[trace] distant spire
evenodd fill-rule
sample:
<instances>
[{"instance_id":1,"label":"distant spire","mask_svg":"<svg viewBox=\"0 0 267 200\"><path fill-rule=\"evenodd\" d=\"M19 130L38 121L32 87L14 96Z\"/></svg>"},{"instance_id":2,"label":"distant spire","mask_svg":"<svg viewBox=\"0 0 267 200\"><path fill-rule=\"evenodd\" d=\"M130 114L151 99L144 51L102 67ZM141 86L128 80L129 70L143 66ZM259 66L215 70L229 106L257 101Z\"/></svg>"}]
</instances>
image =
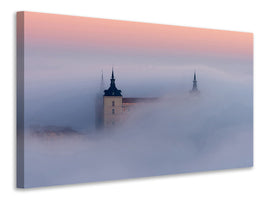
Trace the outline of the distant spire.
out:
<instances>
[{"instance_id":1,"label":"distant spire","mask_svg":"<svg viewBox=\"0 0 267 200\"><path fill-rule=\"evenodd\" d=\"M122 96L121 94L121 90L119 90L116 88L114 76L114 71L112 67L112 75L110 81L111 81L109 89L104 91L105 93L104 97L105 96Z\"/></svg>"},{"instance_id":2,"label":"distant spire","mask_svg":"<svg viewBox=\"0 0 267 200\"><path fill-rule=\"evenodd\" d=\"M199 92L197 86L196 73L196 71L194 71L193 85L191 92L194 93L198 93Z\"/></svg>"},{"instance_id":3,"label":"distant spire","mask_svg":"<svg viewBox=\"0 0 267 200\"><path fill-rule=\"evenodd\" d=\"M103 70L101 70L101 78L100 89L101 93L104 91L105 87L103 75Z\"/></svg>"}]
</instances>

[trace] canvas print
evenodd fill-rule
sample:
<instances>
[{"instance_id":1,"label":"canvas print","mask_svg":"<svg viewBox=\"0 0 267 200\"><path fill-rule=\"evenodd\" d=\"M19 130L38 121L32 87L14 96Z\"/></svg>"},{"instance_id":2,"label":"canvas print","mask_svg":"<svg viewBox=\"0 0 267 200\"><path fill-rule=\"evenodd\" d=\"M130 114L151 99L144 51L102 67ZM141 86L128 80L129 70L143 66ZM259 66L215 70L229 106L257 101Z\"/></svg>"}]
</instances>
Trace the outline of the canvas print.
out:
<instances>
[{"instance_id":1,"label":"canvas print","mask_svg":"<svg viewBox=\"0 0 267 200\"><path fill-rule=\"evenodd\" d=\"M251 33L135 22L30 12L17 12L17 187L25 188L137 178L184 173L249 167L253 166L253 34Z\"/></svg>"}]
</instances>

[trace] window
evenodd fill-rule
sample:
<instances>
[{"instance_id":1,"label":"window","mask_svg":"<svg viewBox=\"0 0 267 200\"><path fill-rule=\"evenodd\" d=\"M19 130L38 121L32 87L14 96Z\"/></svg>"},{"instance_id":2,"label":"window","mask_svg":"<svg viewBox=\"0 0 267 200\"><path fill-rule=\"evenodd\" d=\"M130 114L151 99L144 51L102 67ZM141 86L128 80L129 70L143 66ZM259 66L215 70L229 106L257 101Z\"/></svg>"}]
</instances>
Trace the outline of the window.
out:
<instances>
[{"instance_id":1,"label":"window","mask_svg":"<svg viewBox=\"0 0 267 200\"><path fill-rule=\"evenodd\" d=\"M115 101L112 101L112 106L115 106Z\"/></svg>"},{"instance_id":2,"label":"window","mask_svg":"<svg viewBox=\"0 0 267 200\"><path fill-rule=\"evenodd\" d=\"M115 114L115 109L112 109L112 114Z\"/></svg>"}]
</instances>

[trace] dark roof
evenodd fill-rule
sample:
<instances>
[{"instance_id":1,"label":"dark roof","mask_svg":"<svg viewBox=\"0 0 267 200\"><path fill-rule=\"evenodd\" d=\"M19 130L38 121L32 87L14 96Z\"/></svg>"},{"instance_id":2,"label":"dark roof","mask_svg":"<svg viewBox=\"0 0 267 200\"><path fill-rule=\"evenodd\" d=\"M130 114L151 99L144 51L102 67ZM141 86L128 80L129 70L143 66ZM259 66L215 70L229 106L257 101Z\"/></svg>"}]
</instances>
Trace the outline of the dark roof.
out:
<instances>
[{"instance_id":1,"label":"dark roof","mask_svg":"<svg viewBox=\"0 0 267 200\"><path fill-rule=\"evenodd\" d=\"M112 84L109 89L104 91L104 96L123 96L121 94L121 90L118 90L115 85L115 83L113 87Z\"/></svg>"},{"instance_id":2,"label":"dark roof","mask_svg":"<svg viewBox=\"0 0 267 200\"><path fill-rule=\"evenodd\" d=\"M108 90L104 90L104 96L122 96L121 94L121 90L119 90L116 88L114 75L113 68L112 70L112 75L110 81L111 79L110 88L109 86Z\"/></svg>"},{"instance_id":3,"label":"dark roof","mask_svg":"<svg viewBox=\"0 0 267 200\"><path fill-rule=\"evenodd\" d=\"M122 101L122 103L146 103L153 102L159 99L157 98L123 98Z\"/></svg>"}]
</instances>

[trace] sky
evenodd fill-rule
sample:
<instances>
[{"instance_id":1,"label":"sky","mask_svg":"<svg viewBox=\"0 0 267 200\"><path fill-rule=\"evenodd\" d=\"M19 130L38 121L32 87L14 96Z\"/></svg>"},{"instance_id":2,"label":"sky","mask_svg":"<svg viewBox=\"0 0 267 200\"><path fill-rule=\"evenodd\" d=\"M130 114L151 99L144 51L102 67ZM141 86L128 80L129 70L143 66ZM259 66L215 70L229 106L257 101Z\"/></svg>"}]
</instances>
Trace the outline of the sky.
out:
<instances>
[{"instance_id":1,"label":"sky","mask_svg":"<svg viewBox=\"0 0 267 200\"><path fill-rule=\"evenodd\" d=\"M28 45L37 46L41 45L43 46L52 45L55 47L81 49L89 49L97 51L109 51L121 53L126 52L136 53L140 51L150 53L174 54L207 55L211 55L221 57L235 57L246 58L252 55L252 34L239 32L195 28L143 23L101 19L49 14L33 13L25 12L25 38Z\"/></svg>"},{"instance_id":2,"label":"sky","mask_svg":"<svg viewBox=\"0 0 267 200\"><path fill-rule=\"evenodd\" d=\"M253 166L253 34L251 33L176 26L71 16L24 12L24 100L25 133L30 132L30 127L37 125L43 127L49 126L68 127L89 137L85 139L67 138L47 144L26 136L25 147L25 178L27 187L109 180L199 171L245 167ZM123 97L160 97L160 102L135 109L128 121L114 131L95 131L94 110L95 97L99 92L102 70L106 88L109 86L112 66L114 70L117 88L121 90ZM192 88L193 72L196 71L200 95L192 97L189 92Z\"/></svg>"},{"instance_id":3,"label":"sky","mask_svg":"<svg viewBox=\"0 0 267 200\"><path fill-rule=\"evenodd\" d=\"M127 71L132 68L137 70L148 67L155 66L161 66L161 74L166 71L165 67L170 66L177 66L183 64L208 64L222 62L242 63L242 66L235 67L240 71L247 70L250 72L251 68L247 69L246 63L251 64L253 56L253 35L248 33L195 28L134 22L112 20L92 18L25 12L25 37L26 57L29 56L30 71L36 70L34 74L30 75L38 78L42 78L44 71L48 70L56 76L62 76L62 67L77 78L81 76L81 72L99 72L102 68L109 73L112 65ZM222 69L221 65L216 67ZM67 72L63 75L67 76Z\"/></svg>"}]
</instances>

